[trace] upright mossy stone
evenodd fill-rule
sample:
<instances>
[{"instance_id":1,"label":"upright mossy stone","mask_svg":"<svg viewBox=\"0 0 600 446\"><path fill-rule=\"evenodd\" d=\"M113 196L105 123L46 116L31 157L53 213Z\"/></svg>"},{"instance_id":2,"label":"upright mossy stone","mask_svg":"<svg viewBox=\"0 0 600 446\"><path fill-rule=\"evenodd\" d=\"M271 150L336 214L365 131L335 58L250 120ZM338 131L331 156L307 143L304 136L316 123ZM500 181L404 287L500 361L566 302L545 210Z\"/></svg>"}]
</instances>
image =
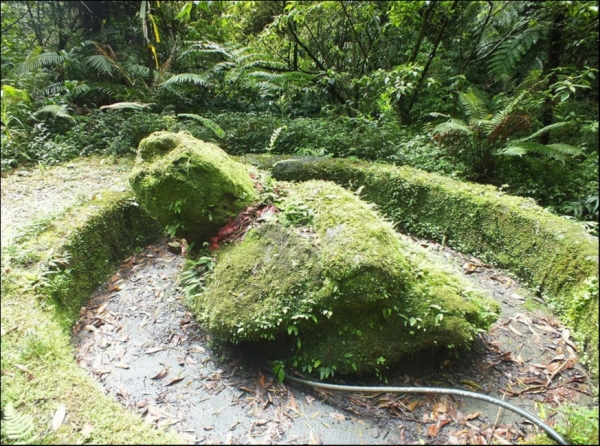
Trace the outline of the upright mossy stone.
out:
<instances>
[{"instance_id":1,"label":"upright mossy stone","mask_svg":"<svg viewBox=\"0 0 600 446\"><path fill-rule=\"evenodd\" d=\"M430 347L462 347L468 345L478 330L486 329L496 320L499 307L495 301L472 289L460 279L438 268L413 246L399 238L390 224L381 219L373 209L355 195L330 182L310 181L298 184L287 184L288 194L279 205L281 212L249 231L243 240L218 249L216 265L208 280L205 292L197 297L196 312L215 336L235 342L268 340L274 359L289 359L289 364L313 367L316 360L323 367L343 373L360 373L373 372L384 363L388 365Z\"/></svg>"},{"instance_id":2,"label":"upright mossy stone","mask_svg":"<svg viewBox=\"0 0 600 446\"><path fill-rule=\"evenodd\" d=\"M130 184L138 200L169 232L199 245L213 237L222 226L255 198L254 186L245 165L235 161L216 145L197 140L187 132L156 132L140 142L136 164L130 176Z\"/></svg>"}]
</instances>

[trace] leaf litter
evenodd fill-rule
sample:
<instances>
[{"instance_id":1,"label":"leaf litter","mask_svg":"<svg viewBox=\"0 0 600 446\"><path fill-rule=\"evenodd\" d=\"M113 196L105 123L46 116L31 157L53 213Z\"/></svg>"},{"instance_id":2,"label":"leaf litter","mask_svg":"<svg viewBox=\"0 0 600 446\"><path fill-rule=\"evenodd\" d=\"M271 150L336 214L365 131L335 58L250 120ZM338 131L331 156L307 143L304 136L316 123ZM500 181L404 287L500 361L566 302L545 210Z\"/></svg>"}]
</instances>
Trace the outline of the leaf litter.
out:
<instances>
[{"instance_id":1,"label":"leaf litter","mask_svg":"<svg viewBox=\"0 0 600 446\"><path fill-rule=\"evenodd\" d=\"M312 444L357 443L397 444L424 441L431 444L492 443L513 443L535 433L534 427L518 416L483 402L447 396L344 393L292 387L276 382L228 345L215 346L184 305L182 291L175 281L183 263L183 256L170 253L166 239L127 259L110 279L92 295L73 329L77 360L103 387L131 410L141 414L148 423L173 429L187 442L239 444L270 443ZM503 305L502 318L486 333L480 334L470 352L462 353L460 358L435 356L419 358L387 372L388 385L414 385L462 388L492 395L535 413L535 401L553 406L566 401L589 401L587 374L577 361L577 351L568 331L549 315L527 311L524 306L528 293L509 277L481 262L431 242L426 242L428 250L454 264L455 269L488 291ZM247 209L250 216L239 225L235 237L243 237L244 230L256 213L256 209ZM346 384L383 385L378 381L366 380ZM233 231L221 236L231 238Z\"/></svg>"}]
</instances>

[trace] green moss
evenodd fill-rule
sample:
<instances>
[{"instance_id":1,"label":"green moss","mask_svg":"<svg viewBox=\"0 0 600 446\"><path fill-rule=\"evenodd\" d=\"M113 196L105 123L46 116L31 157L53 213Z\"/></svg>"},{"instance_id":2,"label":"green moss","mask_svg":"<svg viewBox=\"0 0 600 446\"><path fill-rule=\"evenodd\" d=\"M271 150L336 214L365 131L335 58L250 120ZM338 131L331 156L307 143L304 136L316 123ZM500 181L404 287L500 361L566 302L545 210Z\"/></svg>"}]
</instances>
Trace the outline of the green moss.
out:
<instances>
[{"instance_id":1,"label":"green moss","mask_svg":"<svg viewBox=\"0 0 600 446\"><path fill-rule=\"evenodd\" d=\"M35 253L40 264L14 265L2 272L2 328L1 369L13 371L2 376L2 408L11 400L20 412L34 417L33 432L36 436L35 442L47 444L81 443L88 442L101 444L112 443L176 444L182 442L175 434L149 428L140 416L125 409L116 399L104 394L95 381L75 362L70 330L84 302L95 287L114 271L117 262L130 254L137 247L144 246L162 233L161 227L134 201L131 193L101 192L95 200L69 210L19 244L19 249ZM56 433L48 431L48 424L61 403L67 407L68 423L64 423ZM94 430L85 437L82 433L82 429L89 422ZM15 371L14 364L21 364L28 372ZM14 327L5 333L3 327Z\"/></svg>"},{"instance_id":2,"label":"green moss","mask_svg":"<svg viewBox=\"0 0 600 446\"><path fill-rule=\"evenodd\" d=\"M43 261L40 289L59 304L67 325L73 323L82 305L96 286L100 284L114 268L115 264L131 253L135 247L142 247L162 234L162 228L135 201L131 193L103 192L100 198L68 212L56 220L44 232L24 245L23 249L39 253L39 261Z\"/></svg>"},{"instance_id":3,"label":"green moss","mask_svg":"<svg viewBox=\"0 0 600 446\"><path fill-rule=\"evenodd\" d=\"M597 314L598 298L580 299L587 291L586 280L598 277L598 240L588 235L579 225L553 215L526 199L506 195L492 187L457 181L404 166L398 167L382 164L371 164L339 159L296 159L273 163L271 159L266 159L265 166L271 165L273 174L279 180L302 181L317 179L331 180L350 190L361 190L361 196L376 205L385 216L392 219L400 231L442 242L463 252L475 255L499 267L509 270L544 297L552 311L577 333L589 356L594 370L598 369L598 321L596 317L582 318L576 314ZM254 155L251 162L260 166L263 160L260 156Z\"/></svg>"},{"instance_id":4,"label":"green moss","mask_svg":"<svg viewBox=\"0 0 600 446\"><path fill-rule=\"evenodd\" d=\"M241 209L255 198L253 183L245 166L233 160L217 146L197 140L187 133L156 132L140 142L137 163L130 176L130 184L138 199L148 211L153 216L173 235L184 237L190 242L202 243L212 238L223 225Z\"/></svg>"},{"instance_id":5,"label":"green moss","mask_svg":"<svg viewBox=\"0 0 600 446\"><path fill-rule=\"evenodd\" d=\"M279 204L282 211L278 216L279 223L272 221L252 229L242 242L232 244L218 251L216 266L208 281L206 290L198 299L197 311L213 333L222 338L235 341L258 341L265 339L277 341L268 347L275 355L286 356L300 367L312 367L316 361L322 367L345 373L376 372L381 356L390 365L421 350L436 347L466 347L479 329L486 329L496 319L499 308L494 301L468 288L461 280L437 268L412 244L397 237L390 224L382 220L367 203L330 182L310 181L289 186L288 194ZM302 225L310 221L311 227L290 225L290 214L297 215L299 210L311 217L302 219Z\"/></svg>"}]
</instances>

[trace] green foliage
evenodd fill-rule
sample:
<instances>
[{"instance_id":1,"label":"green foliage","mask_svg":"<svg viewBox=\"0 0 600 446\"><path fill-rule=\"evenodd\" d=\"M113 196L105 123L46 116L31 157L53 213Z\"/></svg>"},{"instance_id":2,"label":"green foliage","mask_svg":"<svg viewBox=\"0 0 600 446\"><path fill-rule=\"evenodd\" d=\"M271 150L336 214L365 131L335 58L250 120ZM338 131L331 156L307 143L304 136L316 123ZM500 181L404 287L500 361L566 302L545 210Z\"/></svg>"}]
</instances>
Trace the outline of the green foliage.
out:
<instances>
[{"instance_id":1,"label":"green foliage","mask_svg":"<svg viewBox=\"0 0 600 446\"><path fill-rule=\"evenodd\" d=\"M559 433L567 438L571 443L575 445L598 444L599 435L598 430L598 419L599 421L598 407L589 408L570 404L559 407L558 413L559 419L555 424L555 428Z\"/></svg>"},{"instance_id":2,"label":"green foliage","mask_svg":"<svg viewBox=\"0 0 600 446\"><path fill-rule=\"evenodd\" d=\"M501 43L491 56L488 65L488 72L497 79L502 79L513 75L516 69L523 58L531 49L535 45L539 38L539 32L535 29L529 29L519 34L515 35L509 37Z\"/></svg>"},{"instance_id":3,"label":"green foliage","mask_svg":"<svg viewBox=\"0 0 600 446\"><path fill-rule=\"evenodd\" d=\"M22 413L15 409L12 402L9 401L3 408L2 431L2 437L14 444L27 444L35 441L33 433L34 428L33 417L30 415Z\"/></svg>"},{"instance_id":4,"label":"green foliage","mask_svg":"<svg viewBox=\"0 0 600 446\"><path fill-rule=\"evenodd\" d=\"M209 129L220 139L224 138L226 134L224 130L220 127L212 120L208 118L196 114L184 113L177 114L177 118L189 118L201 123Z\"/></svg>"}]
</instances>

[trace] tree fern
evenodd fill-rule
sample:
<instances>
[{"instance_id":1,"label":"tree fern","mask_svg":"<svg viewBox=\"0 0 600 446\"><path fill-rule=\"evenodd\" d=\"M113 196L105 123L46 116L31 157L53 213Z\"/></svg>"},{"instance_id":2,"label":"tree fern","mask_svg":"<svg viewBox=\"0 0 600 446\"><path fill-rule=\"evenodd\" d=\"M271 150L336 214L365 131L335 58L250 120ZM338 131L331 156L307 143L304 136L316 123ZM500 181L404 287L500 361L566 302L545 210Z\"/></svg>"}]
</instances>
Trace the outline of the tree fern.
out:
<instances>
[{"instance_id":1,"label":"tree fern","mask_svg":"<svg viewBox=\"0 0 600 446\"><path fill-rule=\"evenodd\" d=\"M508 37L505 41L501 43L491 56L488 65L488 73L498 79L502 79L511 76L518 64L524 56L537 41L539 37L539 33L535 30L529 29L522 33Z\"/></svg>"},{"instance_id":2,"label":"tree fern","mask_svg":"<svg viewBox=\"0 0 600 446\"><path fill-rule=\"evenodd\" d=\"M15 409L12 402L8 402L4 408L4 418L2 424L3 437L5 435L8 440L13 441L17 444L24 444L31 443L34 439L33 433L34 425L32 416L20 412Z\"/></svg>"},{"instance_id":3,"label":"tree fern","mask_svg":"<svg viewBox=\"0 0 600 446\"><path fill-rule=\"evenodd\" d=\"M177 115L178 118L188 118L192 119L201 123L214 132L218 138L224 138L226 135L225 131L220 127L213 121L209 119L196 114L182 113Z\"/></svg>"}]
</instances>

